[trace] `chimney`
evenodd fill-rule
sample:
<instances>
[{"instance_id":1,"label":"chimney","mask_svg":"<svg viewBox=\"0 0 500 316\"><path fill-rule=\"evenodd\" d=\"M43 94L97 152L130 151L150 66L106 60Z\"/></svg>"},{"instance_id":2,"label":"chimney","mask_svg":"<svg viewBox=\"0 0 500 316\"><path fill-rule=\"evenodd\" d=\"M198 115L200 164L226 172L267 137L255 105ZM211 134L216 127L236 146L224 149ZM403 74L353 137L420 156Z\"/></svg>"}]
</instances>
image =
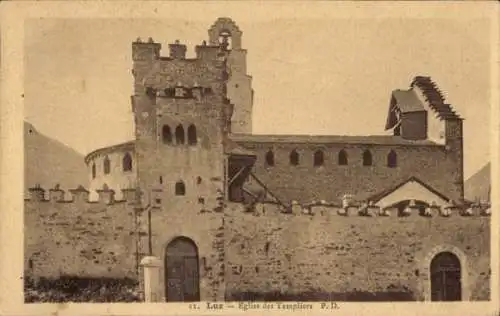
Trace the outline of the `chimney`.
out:
<instances>
[{"instance_id":1,"label":"chimney","mask_svg":"<svg viewBox=\"0 0 500 316\"><path fill-rule=\"evenodd\" d=\"M185 59L186 55L187 48L186 45L182 44L180 44L179 40L176 40L174 44L169 44L170 56L170 58L175 59Z\"/></svg>"}]
</instances>

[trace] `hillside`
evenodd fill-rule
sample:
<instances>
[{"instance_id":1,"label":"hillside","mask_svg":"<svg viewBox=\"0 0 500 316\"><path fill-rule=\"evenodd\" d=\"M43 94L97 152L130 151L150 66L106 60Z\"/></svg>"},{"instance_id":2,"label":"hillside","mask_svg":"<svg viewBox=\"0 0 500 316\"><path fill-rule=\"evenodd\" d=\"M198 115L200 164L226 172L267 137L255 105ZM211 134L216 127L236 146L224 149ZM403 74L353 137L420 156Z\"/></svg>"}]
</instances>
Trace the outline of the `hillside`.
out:
<instances>
[{"instance_id":1,"label":"hillside","mask_svg":"<svg viewBox=\"0 0 500 316\"><path fill-rule=\"evenodd\" d=\"M62 189L75 188L81 184L87 187L89 181L84 160L84 156L73 149L53 139L38 132L32 124L24 122L24 144L25 154L24 158L25 168L25 184L26 194L29 187L39 184L46 189L52 188L59 183Z\"/></svg>"},{"instance_id":2,"label":"hillside","mask_svg":"<svg viewBox=\"0 0 500 316\"><path fill-rule=\"evenodd\" d=\"M477 172L466 180L464 184L465 198L472 201L479 199L482 201L486 201L489 200L488 194L489 195L491 176L491 167L489 162L482 168Z\"/></svg>"}]
</instances>

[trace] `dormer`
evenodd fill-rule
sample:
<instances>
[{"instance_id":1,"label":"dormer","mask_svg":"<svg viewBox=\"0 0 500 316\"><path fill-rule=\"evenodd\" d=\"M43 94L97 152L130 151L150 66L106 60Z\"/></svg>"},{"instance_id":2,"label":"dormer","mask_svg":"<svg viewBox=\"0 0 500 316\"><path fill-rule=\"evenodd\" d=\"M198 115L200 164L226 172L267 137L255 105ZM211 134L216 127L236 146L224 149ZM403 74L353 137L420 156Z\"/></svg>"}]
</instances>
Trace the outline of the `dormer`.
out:
<instances>
[{"instance_id":1,"label":"dormer","mask_svg":"<svg viewBox=\"0 0 500 316\"><path fill-rule=\"evenodd\" d=\"M449 104L445 103L445 98L430 77L416 76L413 80L408 90L396 90L392 92L386 126L385 130L392 130L393 134L409 140L423 140L428 139L439 144L445 145L451 136L450 130L456 125L461 125L461 119L455 112Z\"/></svg>"},{"instance_id":2,"label":"dormer","mask_svg":"<svg viewBox=\"0 0 500 316\"><path fill-rule=\"evenodd\" d=\"M412 88L408 90L394 90L391 96L389 112L386 124L386 130L392 130L394 136L400 136L405 139L414 140L422 140L427 139L427 112L424 106L415 93Z\"/></svg>"}]
</instances>

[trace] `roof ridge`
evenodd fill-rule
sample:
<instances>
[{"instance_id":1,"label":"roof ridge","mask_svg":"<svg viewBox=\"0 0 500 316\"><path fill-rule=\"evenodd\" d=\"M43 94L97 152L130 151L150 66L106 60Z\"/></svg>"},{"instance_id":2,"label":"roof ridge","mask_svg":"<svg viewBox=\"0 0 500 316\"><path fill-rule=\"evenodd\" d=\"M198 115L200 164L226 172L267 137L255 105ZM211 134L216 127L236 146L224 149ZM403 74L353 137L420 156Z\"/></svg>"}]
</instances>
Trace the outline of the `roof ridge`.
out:
<instances>
[{"instance_id":1,"label":"roof ridge","mask_svg":"<svg viewBox=\"0 0 500 316\"><path fill-rule=\"evenodd\" d=\"M437 113L439 117L456 119L460 119L460 117L453 108L451 104L447 103L444 94L434 81L430 77L416 76L412 82L411 87L417 86L421 91L423 95L429 106L433 111Z\"/></svg>"}]
</instances>

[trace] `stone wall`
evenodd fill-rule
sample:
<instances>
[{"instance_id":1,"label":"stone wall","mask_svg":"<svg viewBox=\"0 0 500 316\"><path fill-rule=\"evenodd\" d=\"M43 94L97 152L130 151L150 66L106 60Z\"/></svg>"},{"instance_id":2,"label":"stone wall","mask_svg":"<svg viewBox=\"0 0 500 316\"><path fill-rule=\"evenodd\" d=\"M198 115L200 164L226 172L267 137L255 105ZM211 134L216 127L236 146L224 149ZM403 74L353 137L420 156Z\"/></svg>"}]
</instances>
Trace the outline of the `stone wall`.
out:
<instances>
[{"instance_id":1,"label":"stone wall","mask_svg":"<svg viewBox=\"0 0 500 316\"><path fill-rule=\"evenodd\" d=\"M134 206L127 201L115 201L109 205L111 194L102 194L98 202L86 202L89 193L82 190L73 193L74 201L59 200L61 190L51 192L51 200L43 200L35 196L25 202L24 220L25 224L25 272L29 276L55 278L66 275L85 277L137 278L137 262Z\"/></svg>"},{"instance_id":2,"label":"stone wall","mask_svg":"<svg viewBox=\"0 0 500 316\"><path fill-rule=\"evenodd\" d=\"M238 144L256 153L257 159L253 171L262 182L285 203L295 200L307 203L316 200L339 201L344 194L353 194L357 200L366 199L384 190L395 186L411 177L416 177L451 199L459 200L462 196L461 160L455 157L461 153L448 150L444 146L432 145L370 145L342 143L333 144L295 143L284 143L242 141L238 140ZM319 167L313 165L314 152L318 149L324 151L324 165ZM387 156L392 149L397 155L397 167L391 169L387 165ZM370 150L372 157L373 166L363 166L363 156L364 150ZM346 151L348 158L348 165L338 165L338 154L342 149ZM290 165L289 157L292 150L296 150L300 156L299 165ZM271 149L274 153L275 166L266 166L266 153Z\"/></svg>"},{"instance_id":3,"label":"stone wall","mask_svg":"<svg viewBox=\"0 0 500 316\"><path fill-rule=\"evenodd\" d=\"M456 208L448 217L435 210L430 218L414 213L407 217L383 216L376 212L369 216L359 216L357 208L352 208L347 216L341 215L340 206L330 205L317 205L304 210L298 205L292 206L292 213L284 213L276 204L258 204L252 209L243 204L229 203L222 208L220 197L203 203L193 195L173 197L167 192L156 192L163 198L161 204L151 207L152 254L164 262L167 245L176 238L183 236L195 242L198 251L201 300L250 300L255 299L350 300L363 294L367 300L383 297L393 300L421 300L429 296L429 262L438 252L451 251L461 259L464 299L489 300L490 268L490 218L478 209L468 215ZM121 278L128 277L137 280L138 261L149 254L147 212L141 211L133 204L133 191L126 191L124 195L128 201L113 201L110 190L100 190L99 202L87 203L88 192L81 188L72 191L73 201L58 200L64 192L58 189L50 191L51 200L46 201L41 198L42 189L32 189L32 198L25 201L25 269L26 275L56 279L61 276ZM165 288L163 266L160 273L162 292Z\"/></svg>"},{"instance_id":4,"label":"stone wall","mask_svg":"<svg viewBox=\"0 0 500 316\"><path fill-rule=\"evenodd\" d=\"M330 299L344 300L356 293L384 295L392 300L422 300L427 293L429 255L438 247L464 254L467 262L463 268L464 294L473 300L489 300L490 250L490 218L476 214L466 217L454 212L449 218L435 214L431 217L425 217L414 214L408 217L382 216L366 217L353 213L349 216L340 216L336 207L317 206L312 208L313 216L297 212L290 214L282 214L276 205L270 204L257 205L255 212L245 212L240 204L231 204L225 216L226 266L226 299Z\"/></svg>"}]
</instances>

